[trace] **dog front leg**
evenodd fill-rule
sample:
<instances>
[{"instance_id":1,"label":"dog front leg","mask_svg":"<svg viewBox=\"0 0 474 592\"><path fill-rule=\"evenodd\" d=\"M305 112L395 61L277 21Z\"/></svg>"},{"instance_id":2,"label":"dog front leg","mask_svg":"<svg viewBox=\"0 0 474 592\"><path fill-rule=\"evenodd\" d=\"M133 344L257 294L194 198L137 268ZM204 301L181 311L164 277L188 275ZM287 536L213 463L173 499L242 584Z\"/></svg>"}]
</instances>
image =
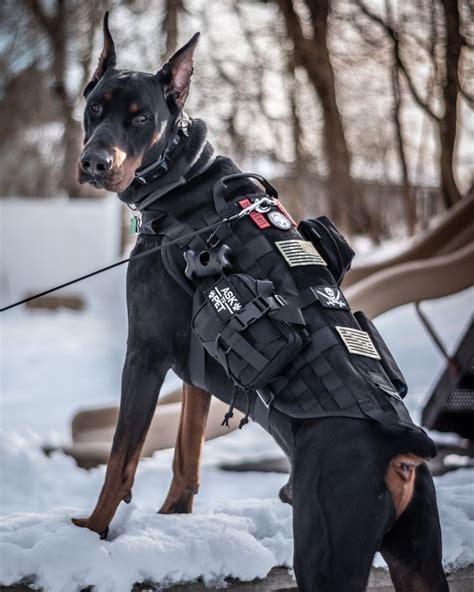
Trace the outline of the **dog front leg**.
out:
<instances>
[{"instance_id":1,"label":"dog front leg","mask_svg":"<svg viewBox=\"0 0 474 592\"><path fill-rule=\"evenodd\" d=\"M141 452L155 409L160 388L168 368L163 366L151 368L151 364L141 360L141 356L133 354L128 351L122 375L122 394L118 421L108 462L104 484L94 510L88 518L73 519L74 524L81 527L86 527L98 533L103 537L107 536L108 526L114 515L121 500L130 501L134 478Z\"/></svg>"},{"instance_id":2,"label":"dog front leg","mask_svg":"<svg viewBox=\"0 0 474 592\"><path fill-rule=\"evenodd\" d=\"M194 496L198 491L199 483L199 471L200 459L205 437L205 432L211 397L209 393L201 389L184 383L183 388L183 398L180 421L175 448L173 464L173 477L167 497L159 513L190 513L192 509Z\"/></svg>"}]
</instances>

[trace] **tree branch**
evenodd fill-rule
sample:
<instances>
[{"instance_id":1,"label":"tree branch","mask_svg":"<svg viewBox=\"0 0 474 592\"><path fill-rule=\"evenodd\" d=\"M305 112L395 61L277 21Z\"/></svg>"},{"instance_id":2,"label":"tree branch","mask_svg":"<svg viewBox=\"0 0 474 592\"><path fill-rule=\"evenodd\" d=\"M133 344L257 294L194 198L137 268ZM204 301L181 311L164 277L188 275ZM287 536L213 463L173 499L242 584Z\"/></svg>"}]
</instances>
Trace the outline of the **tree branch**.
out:
<instances>
[{"instance_id":1,"label":"tree branch","mask_svg":"<svg viewBox=\"0 0 474 592\"><path fill-rule=\"evenodd\" d=\"M368 9L365 5L362 0L355 0L355 2L362 12L371 20L383 29L390 38L394 44L395 50L395 54L397 65L406 81L413 98L420 108L422 108L430 117L436 121L440 119L428 104L427 100L423 99L416 88L406 65L401 56L399 41L399 33L379 16Z\"/></svg>"},{"instance_id":2,"label":"tree branch","mask_svg":"<svg viewBox=\"0 0 474 592\"><path fill-rule=\"evenodd\" d=\"M33 16L39 23L42 27L47 35L51 38L54 32L54 23L55 19L50 17L45 13L41 4L39 0L23 0L24 4L29 10Z\"/></svg>"},{"instance_id":3,"label":"tree branch","mask_svg":"<svg viewBox=\"0 0 474 592\"><path fill-rule=\"evenodd\" d=\"M459 91L460 93L463 97L471 106L474 105L474 96L469 95L468 93L460 84L459 87Z\"/></svg>"},{"instance_id":4,"label":"tree branch","mask_svg":"<svg viewBox=\"0 0 474 592\"><path fill-rule=\"evenodd\" d=\"M295 52L295 60L302 66L302 57L312 53L312 46L311 41L306 38L302 29L299 17L294 8L292 0L277 0L277 3L285 20L289 36L294 46Z\"/></svg>"}]
</instances>

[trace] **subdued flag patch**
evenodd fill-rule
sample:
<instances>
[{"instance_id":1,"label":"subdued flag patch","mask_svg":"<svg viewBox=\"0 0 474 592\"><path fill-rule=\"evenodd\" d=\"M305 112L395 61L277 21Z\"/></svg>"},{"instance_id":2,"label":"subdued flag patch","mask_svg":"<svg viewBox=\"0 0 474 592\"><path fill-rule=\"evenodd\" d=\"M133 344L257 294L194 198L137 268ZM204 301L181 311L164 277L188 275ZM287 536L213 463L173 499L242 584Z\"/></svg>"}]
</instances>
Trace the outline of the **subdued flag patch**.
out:
<instances>
[{"instance_id":1,"label":"subdued flag patch","mask_svg":"<svg viewBox=\"0 0 474 592\"><path fill-rule=\"evenodd\" d=\"M292 267L310 265L318 265L327 266L325 261L310 241L296 240L275 241L275 244L289 266Z\"/></svg>"},{"instance_id":2,"label":"subdued flag patch","mask_svg":"<svg viewBox=\"0 0 474 592\"><path fill-rule=\"evenodd\" d=\"M355 329L348 327L335 326L335 327L344 343L350 353L365 356L371 358L380 360L381 358L376 349L369 335L364 331Z\"/></svg>"}]
</instances>

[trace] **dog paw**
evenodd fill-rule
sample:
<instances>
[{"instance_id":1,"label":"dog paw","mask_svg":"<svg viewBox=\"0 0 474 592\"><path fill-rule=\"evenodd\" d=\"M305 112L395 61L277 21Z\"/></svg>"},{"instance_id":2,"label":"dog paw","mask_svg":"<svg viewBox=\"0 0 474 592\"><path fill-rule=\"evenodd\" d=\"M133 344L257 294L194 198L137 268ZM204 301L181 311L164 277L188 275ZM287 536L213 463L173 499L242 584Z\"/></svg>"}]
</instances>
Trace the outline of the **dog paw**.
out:
<instances>
[{"instance_id":1,"label":"dog paw","mask_svg":"<svg viewBox=\"0 0 474 592\"><path fill-rule=\"evenodd\" d=\"M131 490L127 492L127 493L123 498L123 502L127 504L129 504L132 500L132 494Z\"/></svg>"},{"instance_id":2,"label":"dog paw","mask_svg":"<svg viewBox=\"0 0 474 592\"><path fill-rule=\"evenodd\" d=\"M175 514L173 513L183 514L192 513L194 494L187 492L178 497L168 497L162 506L159 511L160 514Z\"/></svg>"},{"instance_id":3,"label":"dog paw","mask_svg":"<svg viewBox=\"0 0 474 592\"><path fill-rule=\"evenodd\" d=\"M82 528L86 528L90 527L88 525L89 519L87 518L72 518L71 520L73 523L75 525Z\"/></svg>"},{"instance_id":4,"label":"dog paw","mask_svg":"<svg viewBox=\"0 0 474 592\"><path fill-rule=\"evenodd\" d=\"M109 529L108 525L105 526L98 524L93 523L90 518L72 518L71 520L74 525L82 528L86 528L98 534L102 540L106 539L108 534Z\"/></svg>"}]
</instances>

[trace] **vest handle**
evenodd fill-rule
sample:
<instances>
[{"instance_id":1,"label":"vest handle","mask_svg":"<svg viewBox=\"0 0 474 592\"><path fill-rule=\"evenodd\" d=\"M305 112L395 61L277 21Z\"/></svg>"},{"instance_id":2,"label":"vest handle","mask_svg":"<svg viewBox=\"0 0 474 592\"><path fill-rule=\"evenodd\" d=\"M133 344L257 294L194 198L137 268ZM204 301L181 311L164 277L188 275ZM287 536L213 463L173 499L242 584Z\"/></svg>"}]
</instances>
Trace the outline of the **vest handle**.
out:
<instances>
[{"instance_id":1,"label":"vest handle","mask_svg":"<svg viewBox=\"0 0 474 592\"><path fill-rule=\"evenodd\" d=\"M226 200L226 195L229 190L228 182L239 179L248 178L257 180L261 184L264 189L266 194L271 198L278 199L278 192L265 178L258 174L252 173L239 173L230 175L220 178L214 185L213 190L213 196L216 209L218 212L222 212L227 205Z\"/></svg>"}]
</instances>

